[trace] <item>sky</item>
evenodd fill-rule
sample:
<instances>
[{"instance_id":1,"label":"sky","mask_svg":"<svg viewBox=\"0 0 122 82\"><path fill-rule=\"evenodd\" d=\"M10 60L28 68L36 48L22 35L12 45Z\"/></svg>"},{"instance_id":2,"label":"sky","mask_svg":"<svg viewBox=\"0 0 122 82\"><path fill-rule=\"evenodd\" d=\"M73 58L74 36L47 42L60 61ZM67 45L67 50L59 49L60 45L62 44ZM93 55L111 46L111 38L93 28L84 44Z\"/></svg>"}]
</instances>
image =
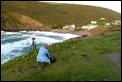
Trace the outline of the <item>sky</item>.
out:
<instances>
[{"instance_id":1,"label":"sky","mask_svg":"<svg viewBox=\"0 0 122 82\"><path fill-rule=\"evenodd\" d=\"M121 1L42 1L45 2L53 2L62 3L66 3L71 4L69 3L74 4L79 4L86 5L97 6L107 8L115 11L121 13Z\"/></svg>"}]
</instances>

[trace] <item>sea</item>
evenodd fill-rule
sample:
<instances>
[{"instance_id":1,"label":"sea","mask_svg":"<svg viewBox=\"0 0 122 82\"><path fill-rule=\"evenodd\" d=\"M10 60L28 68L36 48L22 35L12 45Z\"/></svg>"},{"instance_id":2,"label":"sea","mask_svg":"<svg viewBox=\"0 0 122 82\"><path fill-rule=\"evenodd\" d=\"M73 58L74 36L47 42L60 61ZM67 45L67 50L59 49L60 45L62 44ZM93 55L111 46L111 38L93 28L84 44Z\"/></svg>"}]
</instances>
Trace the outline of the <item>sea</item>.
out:
<instances>
[{"instance_id":1,"label":"sea","mask_svg":"<svg viewBox=\"0 0 122 82\"><path fill-rule=\"evenodd\" d=\"M66 40L72 38L77 37L80 35L76 35L68 33L57 33L53 32L37 31L27 31L11 32L1 31L1 64L2 64L19 56L25 55L30 52L30 50L32 46L32 38L35 38L34 42L35 42L36 47L39 48L44 44L42 43L48 43L46 44L50 45L54 43L62 42Z\"/></svg>"}]
</instances>

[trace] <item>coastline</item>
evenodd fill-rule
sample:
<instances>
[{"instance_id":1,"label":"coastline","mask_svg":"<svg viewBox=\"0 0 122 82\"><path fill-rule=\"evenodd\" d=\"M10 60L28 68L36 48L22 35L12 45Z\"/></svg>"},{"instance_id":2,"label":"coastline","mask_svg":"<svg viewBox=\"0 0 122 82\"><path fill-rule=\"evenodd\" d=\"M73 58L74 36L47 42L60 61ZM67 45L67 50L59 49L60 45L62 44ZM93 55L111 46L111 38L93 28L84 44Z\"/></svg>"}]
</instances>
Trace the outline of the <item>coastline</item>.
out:
<instances>
[{"instance_id":1,"label":"coastline","mask_svg":"<svg viewBox=\"0 0 122 82\"><path fill-rule=\"evenodd\" d=\"M85 35L87 36L91 36L91 33L90 32L86 30L87 31L77 31L65 30L52 30L49 32L62 33L68 33L78 35L81 37Z\"/></svg>"},{"instance_id":2,"label":"coastline","mask_svg":"<svg viewBox=\"0 0 122 82\"><path fill-rule=\"evenodd\" d=\"M36 30L37 31L52 32L57 33L62 33L63 34L68 33L76 35L79 35L80 37L84 35L91 36L91 33L90 32L86 30L82 31L75 31L69 30L65 30L59 29L61 30L57 29L59 30L55 29L53 30ZM5 31L8 32L20 32L18 31ZM28 31L26 30L21 30L24 31ZM35 30L31 30L31 31L35 31ZM2 29L1 31L3 31Z\"/></svg>"},{"instance_id":3,"label":"coastline","mask_svg":"<svg viewBox=\"0 0 122 82\"><path fill-rule=\"evenodd\" d=\"M93 36L91 32L87 30L74 31L75 30L51 29L51 30L37 30L37 31L43 31L43 32L53 32L53 33L61 33L61 34L73 34L73 35L78 35L78 37L71 38L64 41L69 41L69 40L76 40L76 39L87 39L87 38L90 38L92 36ZM5 32L15 32L15 31L5 31ZM27 30L26 31L24 30L21 30L26 32ZM31 30L31 31L34 31L34 30ZM18 32L20 32L18 31ZM1 31L2 31L2 30ZM16 32L17 32L17 31Z\"/></svg>"},{"instance_id":4,"label":"coastline","mask_svg":"<svg viewBox=\"0 0 122 82\"><path fill-rule=\"evenodd\" d=\"M42 31L42 32L45 32L45 34L52 34L52 33L55 33L53 34L55 36L56 34L57 36L63 35L61 37L64 37L62 39L65 39L63 41L66 41L71 39L78 38L78 37L81 37L79 35L75 35L75 33L67 30L68 32L66 32L66 30L63 30L63 31L59 30L56 32L50 30L50 31ZM4 35L4 34L11 35L12 34L13 35L13 34L16 35L17 34L18 35L20 31L17 32L10 32L11 31L7 32L7 31L0 31L3 32L3 33L1 33L1 35L3 34ZM8 46L8 44L6 45L6 48L4 44L4 47L3 47L3 44L0 45L2 46L2 52L1 53L3 52L5 54L3 51L5 51L6 49L7 48L7 50L10 50L10 48L9 47L7 47ZM55 40L49 41L50 39L46 40L45 39L42 40L46 43L50 42L51 44L55 43L56 41ZM16 46L15 43L11 45L10 43L9 46L12 46L13 47L13 49L16 49ZM18 46L22 44L27 44L25 42L21 42L19 43L19 42L17 43ZM37 38L37 41L35 42L40 43L38 41L41 41L38 39L38 37L34 36L32 36ZM24 33L28 33L29 31L24 31L22 32L24 34ZM38 32L41 32L41 31L35 31L35 32L37 32L38 35ZM2 63L1 64L3 64L4 60L3 61L1 61ZM49 33L46 33L46 32L49 32ZM31 38L31 35L30 35L30 38ZM34 31L32 31L33 33ZM53 43L52 41L54 41ZM7 53L8 51L6 51ZM63 34L63 33L65 33ZM65 34L67 34L65 35ZM67 36L67 35L69 35ZM31 31L30 32L31 32ZM5 33L4 33L5 32ZM59 33L59 34L58 34ZM71 34L72 33L72 34ZM21 38L21 37L20 37ZM27 41L26 41L27 42ZM52 43L51 43L52 42ZM8 60L7 60L8 61ZM5 61L6 62L6 61Z\"/></svg>"}]
</instances>

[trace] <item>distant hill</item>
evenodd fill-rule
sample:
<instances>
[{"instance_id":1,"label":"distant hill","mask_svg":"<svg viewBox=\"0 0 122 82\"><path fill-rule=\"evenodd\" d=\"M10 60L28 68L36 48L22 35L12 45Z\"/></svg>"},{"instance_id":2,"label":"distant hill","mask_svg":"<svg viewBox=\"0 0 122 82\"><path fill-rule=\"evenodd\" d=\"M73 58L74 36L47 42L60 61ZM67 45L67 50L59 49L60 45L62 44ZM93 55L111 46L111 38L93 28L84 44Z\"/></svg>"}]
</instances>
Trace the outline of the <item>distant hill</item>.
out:
<instances>
[{"instance_id":1,"label":"distant hill","mask_svg":"<svg viewBox=\"0 0 122 82\"><path fill-rule=\"evenodd\" d=\"M116 19L121 19L121 14L111 10L105 8L90 6L86 5L82 5L64 4L54 4L41 2L31 1L1 1L1 30L11 31L28 30L49 30L53 25L62 26L69 24L74 24L77 26L82 26L85 24L91 23L89 22L93 20L98 20L102 17L106 18L106 19L108 22Z\"/></svg>"}]
</instances>

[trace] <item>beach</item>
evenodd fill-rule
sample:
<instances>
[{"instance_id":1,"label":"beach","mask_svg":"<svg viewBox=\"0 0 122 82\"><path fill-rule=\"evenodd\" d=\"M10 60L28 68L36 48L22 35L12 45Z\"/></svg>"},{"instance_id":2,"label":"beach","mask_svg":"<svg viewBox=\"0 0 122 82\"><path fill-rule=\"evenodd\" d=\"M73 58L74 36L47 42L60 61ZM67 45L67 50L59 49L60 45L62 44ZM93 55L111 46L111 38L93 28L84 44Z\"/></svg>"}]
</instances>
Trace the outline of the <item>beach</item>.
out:
<instances>
[{"instance_id":1,"label":"beach","mask_svg":"<svg viewBox=\"0 0 122 82\"><path fill-rule=\"evenodd\" d=\"M57 29L59 30L51 30L51 32L62 33L68 33L72 34L79 35L79 37L86 36L84 35L88 36L91 36L91 33L87 30L76 31L70 30L61 30Z\"/></svg>"}]
</instances>

